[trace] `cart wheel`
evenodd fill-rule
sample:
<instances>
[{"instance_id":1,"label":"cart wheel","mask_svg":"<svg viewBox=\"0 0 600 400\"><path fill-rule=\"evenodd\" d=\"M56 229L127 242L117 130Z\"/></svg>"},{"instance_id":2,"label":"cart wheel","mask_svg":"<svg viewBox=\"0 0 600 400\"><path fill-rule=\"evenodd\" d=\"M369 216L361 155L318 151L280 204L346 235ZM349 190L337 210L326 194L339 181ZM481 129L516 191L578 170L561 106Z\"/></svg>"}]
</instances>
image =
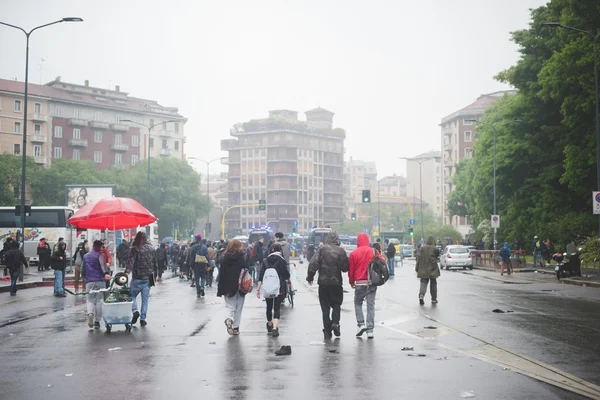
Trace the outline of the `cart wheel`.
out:
<instances>
[{"instance_id":1,"label":"cart wheel","mask_svg":"<svg viewBox=\"0 0 600 400\"><path fill-rule=\"evenodd\" d=\"M130 324L126 324L125 327L127 332L130 333L132 329L132 326Z\"/></svg>"},{"instance_id":2,"label":"cart wheel","mask_svg":"<svg viewBox=\"0 0 600 400\"><path fill-rule=\"evenodd\" d=\"M106 324L106 331L109 335L111 333L112 325Z\"/></svg>"}]
</instances>

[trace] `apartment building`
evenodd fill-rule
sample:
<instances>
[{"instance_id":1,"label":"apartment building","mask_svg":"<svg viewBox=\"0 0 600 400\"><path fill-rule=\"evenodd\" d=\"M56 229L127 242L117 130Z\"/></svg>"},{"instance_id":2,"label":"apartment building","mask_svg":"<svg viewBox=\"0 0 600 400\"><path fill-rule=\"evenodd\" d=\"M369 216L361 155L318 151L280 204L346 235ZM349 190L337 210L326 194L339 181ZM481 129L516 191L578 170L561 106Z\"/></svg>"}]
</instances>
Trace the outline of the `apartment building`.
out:
<instances>
[{"instance_id":1,"label":"apartment building","mask_svg":"<svg viewBox=\"0 0 600 400\"><path fill-rule=\"evenodd\" d=\"M275 230L290 233L294 227L299 234L306 234L314 226L320 226L332 221L340 221L344 213L343 162L345 130L333 127L333 112L321 108L305 111L306 121L298 120L298 112L289 110L275 110L269 112L269 117L235 125L229 133L237 139L222 140L221 149L230 153L227 159L228 169L228 206L239 205L243 207L230 210L226 215L227 232L232 234L241 232L248 233L253 227L268 224ZM262 198L267 202L266 211L259 211L256 205Z\"/></svg>"},{"instance_id":2,"label":"apartment building","mask_svg":"<svg viewBox=\"0 0 600 400\"><path fill-rule=\"evenodd\" d=\"M344 163L344 197L346 213L350 213L354 212L359 204L362 204L362 190L368 189L372 191L373 195L376 191L377 185L377 170L375 162L368 162L360 160L354 160L351 156L350 159Z\"/></svg>"},{"instance_id":3,"label":"apartment building","mask_svg":"<svg viewBox=\"0 0 600 400\"><path fill-rule=\"evenodd\" d=\"M426 202L433 213L437 216L442 217L442 189L442 154L438 151L432 151L430 152L421 154L412 158L415 160L407 160L407 167L408 193L421 198L421 184L423 185L422 190L422 199Z\"/></svg>"},{"instance_id":4,"label":"apartment building","mask_svg":"<svg viewBox=\"0 0 600 400\"><path fill-rule=\"evenodd\" d=\"M456 171L456 166L463 158L472 158L472 153L473 144L476 138L476 127L472 120L479 120L483 115L486 109L504 96L515 94L517 91L510 90L508 91L500 91L488 94L483 94L473 103L441 119L442 162L443 198L442 214L444 223L453 225L457 230L463 234L468 234L470 229L468 216L450 216L447 212L446 202L449 195L454 189L452 178Z\"/></svg>"}]
</instances>

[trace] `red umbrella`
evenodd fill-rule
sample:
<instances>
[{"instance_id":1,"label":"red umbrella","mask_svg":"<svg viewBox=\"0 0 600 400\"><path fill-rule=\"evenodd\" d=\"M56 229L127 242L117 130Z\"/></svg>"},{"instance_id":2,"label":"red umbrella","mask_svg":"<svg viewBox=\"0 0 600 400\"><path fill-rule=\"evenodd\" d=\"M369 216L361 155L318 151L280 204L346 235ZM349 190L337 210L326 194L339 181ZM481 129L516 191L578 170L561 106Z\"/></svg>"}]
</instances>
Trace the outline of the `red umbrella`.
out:
<instances>
[{"instance_id":1,"label":"red umbrella","mask_svg":"<svg viewBox=\"0 0 600 400\"><path fill-rule=\"evenodd\" d=\"M76 212L68 221L69 224L84 229L115 230L135 228L139 226L149 225L158 219L138 202L132 199L128 198L113 197L99 200L93 203L87 204Z\"/></svg>"}]
</instances>

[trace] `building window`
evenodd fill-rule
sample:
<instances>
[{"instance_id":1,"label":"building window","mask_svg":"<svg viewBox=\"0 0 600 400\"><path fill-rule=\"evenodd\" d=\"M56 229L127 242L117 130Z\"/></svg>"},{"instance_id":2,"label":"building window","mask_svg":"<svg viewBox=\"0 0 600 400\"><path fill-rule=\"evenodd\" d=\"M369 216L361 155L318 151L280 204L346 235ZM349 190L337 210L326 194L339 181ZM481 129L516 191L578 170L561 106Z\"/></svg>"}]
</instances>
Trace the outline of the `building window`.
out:
<instances>
[{"instance_id":1,"label":"building window","mask_svg":"<svg viewBox=\"0 0 600 400\"><path fill-rule=\"evenodd\" d=\"M80 109L76 108L74 108L73 111L73 116L74 118L79 119L80 117Z\"/></svg>"},{"instance_id":2,"label":"building window","mask_svg":"<svg viewBox=\"0 0 600 400\"><path fill-rule=\"evenodd\" d=\"M138 162L139 161L139 157L136 155L132 155L131 158L131 165L136 165Z\"/></svg>"},{"instance_id":3,"label":"building window","mask_svg":"<svg viewBox=\"0 0 600 400\"><path fill-rule=\"evenodd\" d=\"M14 112L21 112L21 104L22 104L21 100L14 100Z\"/></svg>"},{"instance_id":4,"label":"building window","mask_svg":"<svg viewBox=\"0 0 600 400\"><path fill-rule=\"evenodd\" d=\"M179 150L179 143L178 141L174 141L174 148L175 150Z\"/></svg>"},{"instance_id":5,"label":"building window","mask_svg":"<svg viewBox=\"0 0 600 400\"><path fill-rule=\"evenodd\" d=\"M463 119L463 125L473 125L473 123L471 119Z\"/></svg>"},{"instance_id":6,"label":"building window","mask_svg":"<svg viewBox=\"0 0 600 400\"><path fill-rule=\"evenodd\" d=\"M60 126L55 126L54 133L54 137L57 138L62 138L62 127Z\"/></svg>"},{"instance_id":7,"label":"building window","mask_svg":"<svg viewBox=\"0 0 600 400\"><path fill-rule=\"evenodd\" d=\"M34 113L39 114L41 113L41 103L35 103L34 106Z\"/></svg>"},{"instance_id":8,"label":"building window","mask_svg":"<svg viewBox=\"0 0 600 400\"><path fill-rule=\"evenodd\" d=\"M15 144L13 144L13 154L18 155L20 155L21 151L20 152L21 147L20 147L21 145L17 143Z\"/></svg>"},{"instance_id":9,"label":"building window","mask_svg":"<svg viewBox=\"0 0 600 400\"><path fill-rule=\"evenodd\" d=\"M116 153L115 156L114 163L115 165L119 165L122 164L122 154L120 153Z\"/></svg>"},{"instance_id":10,"label":"building window","mask_svg":"<svg viewBox=\"0 0 600 400\"><path fill-rule=\"evenodd\" d=\"M14 122L14 127L13 132L16 133L21 133L21 122Z\"/></svg>"},{"instance_id":11,"label":"building window","mask_svg":"<svg viewBox=\"0 0 600 400\"><path fill-rule=\"evenodd\" d=\"M73 139L81 139L81 130L79 128L75 128L74 130L73 128Z\"/></svg>"},{"instance_id":12,"label":"building window","mask_svg":"<svg viewBox=\"0 0 600 400\"><path fill-rule=\"evenodd\" d=\"M149 140L149 147L152 148L154 147L154 140L155 139L151 138Z\"/></svg>"},{"instance_id":13,"label":"building window","mask_svg":"<svg viewBox=\"0 0 600 400\"><path fill-rule=\"evenodd\" d=\"M102 151L94 151L94 162L97 163L102 163Z\"/></svg>"},{"instance_id":14,"label":"building window","mask_svg":"<svg viewBox=\"0 0 600 400\"><path fill-rule=\"evenodd\" d=\"M131 140L132 147L139 147L139 136L133 136L132 135Z\"/></svg>"},{"instance_id":15,"label":"building window","mask_svg":"<svg viewBox=\"0 0 600 400\"><path fill-rule=\"evenodd\" d=\"M467 158L471 158L472 156L472 152L471 148L466 148L465 151L465 157Z\"/></svg>"},{"instance_id":16,"label":"building window","mask_svg":"<svg viewBox=\"0 0 600 400\"><path fill-rule=\"evenodd\" d=\"M119 145L122 144L122 135L120 134L115 134L114 137L114 143Z\"/></svg>"},{"instance_id":17,"label":"building window","mask_svg":"<svg viewBox=\"0 0 600 400\"><path fill-rule=\"evenodd\" d=\"M470 131L465 131L464 136L465 134L464 139L464 141L467 142L471 142L472 140L472 132Z\"/></svg>"},{"instance_id":18,"label":"building window","mask_svg":"<svg viewBox=\"0 0 600 400\"><path fill-rule=\"evenodd\" d=\"M174 130L177 134L179 131L179 123L174 123Z\"/></svg>"},{"instance_id":19,"label":"building window","mask_svg":"<svg viewBox=\"0 0 600 400\"><path fill-rule=\"evenodd\" d=\"M72 159L75 160L80 160L80 150L78 149L73 149L72 154Z\"/></svg>"},{"instance_id":20,"label":"building window","mask_svg":"<svg viewBox=\"0 0 600 400\"><path fill-rule=\"evenodd\" d=\"M40 145L35 145L34 144L33 149L34 156L38 157L41 156L42 148Z\"/></svg>"},{"instance_id":21,"label":"building window","mask_svg":"<svg viewBox=\"0 0 600 400\"><path fill-rule=\"evenodd\" d=\"M57 158L62 158L62 148L60 147L55 147L54 150L54 158L59 159Z\"/></svg>"},{"instance_id":22,"label":"building window","mask_svg":"<svg viewBox=\"0 0 600 400\"><path fill-rule=\"evenodd\" d=\"M102 112L100 111L95 111L94 114L94 121L102 121Z\"/></svg>"},{"instance_id":23,"label":"building window","mask_svg":"<svg viewBox=\"0 0 600 400\"><path fill-rule=\"evenodd\" d=\"M167 139L163 139L162 142L162 147L163 149L167 149L168 147L168 143Z\"/></svg>"},{"instance_id":24,"label":"building window","mask_svg":"<svg viewBox=\"0 0 600 400\"><path fill-rule=\"evenodd\" d=\"M55 106L55 116L58 117L62 117L62 107L60 106Z\"/></svg>"},{"instance_id":25,"label":"building window","mask_svg":"<svg viewBox=\"0 0 600 400\"><path fill-rule=\"evenodd\" d=\"M102 131L94 131L94 142L98 143L102 143L102 135L103 137Z\"/></svg>"},{"instance_id":26,"label":"building window","mask_svg":"<svg viewBox=\"0 0 600 400\"><path fill-rule=\"evenodd\" d=\"M35 124L34 127L34 135L36 136L40 136L41 134L41 125L39 124Z\"/></svg>"}]
</instances>

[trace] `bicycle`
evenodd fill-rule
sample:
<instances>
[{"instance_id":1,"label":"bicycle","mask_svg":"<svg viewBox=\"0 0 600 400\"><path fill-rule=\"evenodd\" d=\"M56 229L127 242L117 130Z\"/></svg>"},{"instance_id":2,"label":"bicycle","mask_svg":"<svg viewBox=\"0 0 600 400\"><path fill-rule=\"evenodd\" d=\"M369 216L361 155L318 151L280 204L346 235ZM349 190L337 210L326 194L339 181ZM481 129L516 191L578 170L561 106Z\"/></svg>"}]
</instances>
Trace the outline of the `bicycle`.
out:
<instances>
[{"instance_id":1,"label":"bicycle","mask_svg":"<svg viewBox=\"0 0 600 400\"><path fill-rule=\"evenodd\" d=\"M286 291L287 292L286 297L290 304L293 309L294 306L294 299L296 291L296 290L293 289L291 281L291 276L290 278L287 282ZM295 263L289 263L291 267L293 264L293 268L297 268Z\"/></svg>"}]
</instances>

